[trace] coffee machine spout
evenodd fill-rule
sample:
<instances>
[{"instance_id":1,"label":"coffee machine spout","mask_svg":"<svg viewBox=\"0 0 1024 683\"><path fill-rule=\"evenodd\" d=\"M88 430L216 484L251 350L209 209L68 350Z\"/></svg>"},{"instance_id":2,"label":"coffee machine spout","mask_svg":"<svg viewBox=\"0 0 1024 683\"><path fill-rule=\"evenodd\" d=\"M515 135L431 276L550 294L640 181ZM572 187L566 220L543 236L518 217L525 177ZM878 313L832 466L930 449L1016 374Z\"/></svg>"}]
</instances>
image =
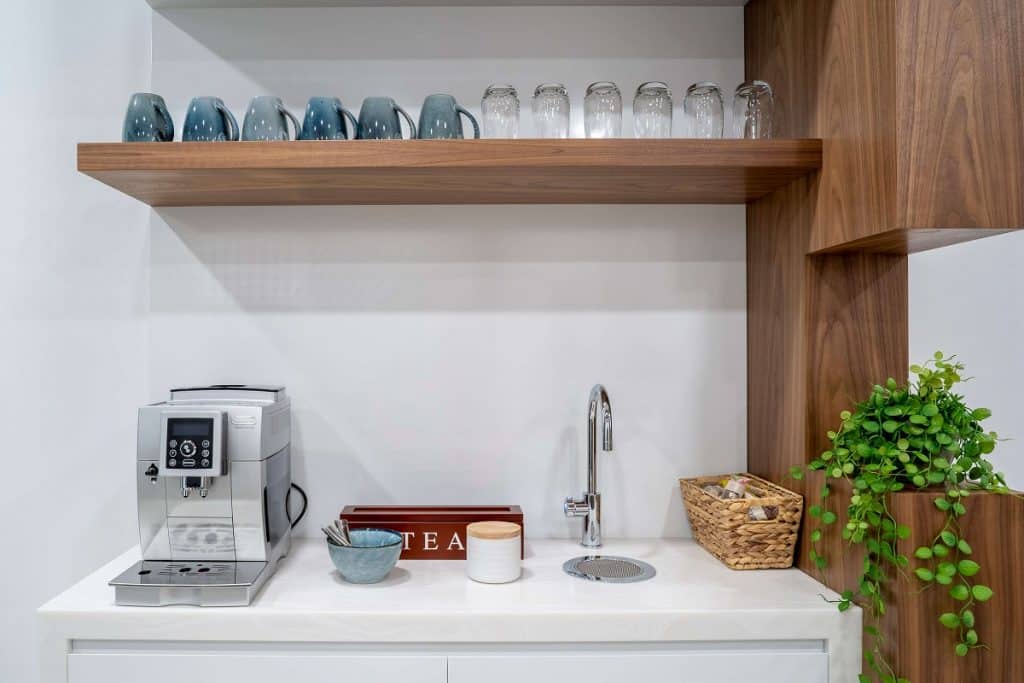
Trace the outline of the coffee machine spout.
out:
<instances>
[{"instance_id":1,"label":"coffee machine spout","mask_svg":"<svg viewBox=\"0 0 1024 683\"><path fill-rule=\"evenodd\" d=\"M187 498L192 490L198 490L201 498L206 498L208 494L208 479L205 475L198 477L182 477L182 497Z\"/></svg>"}]
</instances>

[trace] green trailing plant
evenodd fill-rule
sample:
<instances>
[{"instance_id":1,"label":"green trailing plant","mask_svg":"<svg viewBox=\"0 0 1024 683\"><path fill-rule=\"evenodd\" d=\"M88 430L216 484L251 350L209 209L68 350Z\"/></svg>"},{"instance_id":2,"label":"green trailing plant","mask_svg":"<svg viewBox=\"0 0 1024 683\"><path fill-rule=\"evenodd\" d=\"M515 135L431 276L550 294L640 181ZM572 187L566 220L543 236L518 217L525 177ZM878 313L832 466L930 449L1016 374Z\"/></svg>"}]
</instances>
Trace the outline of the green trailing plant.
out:
<instances>
[{"instance_id":1,"label":"green trailing plant","mask_svg":"<svg viewBox=\"0 0 1024 683\"><path fill-rule=\"evenodd\" d=\"M948 594L948 609L934 616L951 632L954 654L964 656L979 647L977 605L993 599L993 591L978 580L982 568L971 558L972 548L961 532L960 520L967 512L968 498L974 491L1008 492L1005 481L985 456L993 451L998 435L984 430L980 424L992 414L987 408L970 409L953 388L963 380L964 364L937 351L927 364L911 366L912 382L904 385L889 377L885 385L875 385L867 399L840 415L841 426L827 435L833 445L810 463L806 469L825 473L825 481L818 504L810 506L809 513L817 522L811 532L810 560L821 570L829 561L819 550L823 535L839 527L843 539L864 549L863 567L857 585L842 592L836 603L841 612L856 604L865 609L865 631L871 643L864 655L870 671L884 683L907 683L883 657L880 624L886 613L886 595L895 588L889 583L899 576L909 576L911 559L899 552L898 542L910 536L910 529L894 517L888 504L890 495L905 489L935 491L934 505L943 515L943 522L929 543L915 549L913 574L925 590L942 590ZM851 496L843 517L827 504L834 485L841 480L849 483ZM799 480L806 474L803 467L794 467L790 474ZM860 674L861 683L872 681L868 674Z\"/></svg>"}]
</instances>

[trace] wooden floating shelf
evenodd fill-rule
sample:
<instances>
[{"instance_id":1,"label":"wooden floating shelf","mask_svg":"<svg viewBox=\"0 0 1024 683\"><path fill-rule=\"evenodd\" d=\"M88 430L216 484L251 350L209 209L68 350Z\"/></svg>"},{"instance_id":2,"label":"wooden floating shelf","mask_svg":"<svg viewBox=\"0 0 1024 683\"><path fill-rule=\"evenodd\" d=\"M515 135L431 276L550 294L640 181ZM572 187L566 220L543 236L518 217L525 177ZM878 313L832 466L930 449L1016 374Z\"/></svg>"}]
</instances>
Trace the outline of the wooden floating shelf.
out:
<instances>
[{"instance_id":1,"label":"wooden floating shelf","mask_svg":"<svg viewBox=\"0 0 1024 683\"><path fill-rule=\"evenodd\" d=\"M388 141L185 143L81 143L78 147L78 170L152 206L383 204L725 203L744 203L763 196L821 168L823 143L817 139L746 140L632 140L569 140L398 140Z\"/></svg>"}]
</instances>

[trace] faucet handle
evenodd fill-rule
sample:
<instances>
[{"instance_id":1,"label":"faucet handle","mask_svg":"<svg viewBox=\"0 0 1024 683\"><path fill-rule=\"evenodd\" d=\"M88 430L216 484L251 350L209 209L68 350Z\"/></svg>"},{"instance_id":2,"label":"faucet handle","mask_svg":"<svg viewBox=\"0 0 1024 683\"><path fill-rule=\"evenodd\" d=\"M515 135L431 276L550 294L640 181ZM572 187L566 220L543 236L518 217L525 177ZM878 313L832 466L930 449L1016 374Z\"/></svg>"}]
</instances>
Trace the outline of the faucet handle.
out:
<instances>
[{"instance_id":1,"label":"faucet handle","mask_svg":"<svg viewBox=\"0 0 1024 683\"><path fill-rule=\"evenodd\" d=\"M576 499L570 496L565 499L563 507L566 517L585 517L590 511L590 505L586 498Z\"/></svg>"}]
</instances>

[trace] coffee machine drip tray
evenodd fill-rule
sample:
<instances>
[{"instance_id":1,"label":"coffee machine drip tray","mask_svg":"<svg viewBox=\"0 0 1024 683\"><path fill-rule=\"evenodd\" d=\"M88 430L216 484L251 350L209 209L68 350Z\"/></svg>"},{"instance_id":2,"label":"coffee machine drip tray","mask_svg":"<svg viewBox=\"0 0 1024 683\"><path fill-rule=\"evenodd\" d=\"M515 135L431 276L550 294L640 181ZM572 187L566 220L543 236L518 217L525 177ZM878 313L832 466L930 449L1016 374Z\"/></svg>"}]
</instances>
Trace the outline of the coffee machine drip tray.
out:
<instances>
[{"instance_id":1,"label":"coffee machine drip tray","mask_svg":"<svg viewBox=\"0 0 1024 683\"><path fill-rule=\"evenodd\" d=\"M267 562L200 561L140 561L108 583L115 588L115 601L117 605L143 606L185 605L208 606L244 606L250 603L269 574Z\"/></svg>"}]
</instances>

